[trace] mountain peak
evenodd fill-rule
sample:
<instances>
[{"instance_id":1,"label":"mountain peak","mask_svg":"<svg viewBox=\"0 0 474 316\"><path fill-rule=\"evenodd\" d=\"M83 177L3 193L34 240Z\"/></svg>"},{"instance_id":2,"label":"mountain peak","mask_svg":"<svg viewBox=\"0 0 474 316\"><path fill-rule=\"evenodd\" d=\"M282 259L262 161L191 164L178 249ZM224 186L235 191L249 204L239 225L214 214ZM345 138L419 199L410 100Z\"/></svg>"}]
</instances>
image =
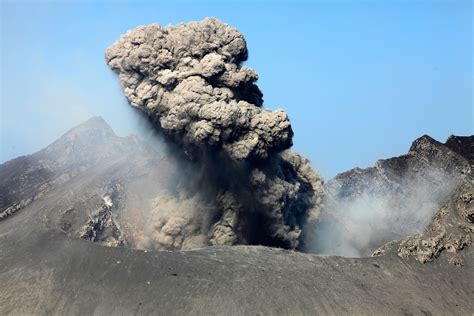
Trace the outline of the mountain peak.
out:
<instances>
[{"instance_id":1,"label":"mountain peak","mask_svg":"<svg viewBox=\"0 0 474 316\"><path fill-rule=\"evenodd\" d=\"M419 152L426 152L429 148L442 146L442 144L426 134L416 139L412 144L409 151L410 153Z\"/></svg>"},{"instance_id":2,"label":"mountain peak","mask_svg":"<svg viewBox=\"0 0 474 316\"><path fill-rule=\"evenodd\" d=\"M98 126L109 127L109 126L105 120L100 116L93 116L78 126L85 125L89 125Z\"/></svg>"},{"instance_id":3,"label":"mountain peak","mask_svg":"<svg viewBox=\"0 0 474 316\"><path fill-rule=\"evenodd\" d=\"M95 148L97 145L111 143L119 138L102 117L97 116L89 119L83 123L71 129L50 145L41 151L46 153L57 152L60 154L67 148L73 147L77 149L81 148L85 150Z\"/></svg>"},{"instance_id":4,"label":"mountain peak","mask_svg":"<svg viewBox=\"0 0 474 316\"><path fill-rule=\"evenodd\" d=\"M96 117L92 117L83 123L73 128L62 137L72 134L78 134L87 133L87 134L100 132L101 135L110 137L114 137L116 136L113 130L103 118L99 116L94 116Z\"/></svg>"}]
</instances>

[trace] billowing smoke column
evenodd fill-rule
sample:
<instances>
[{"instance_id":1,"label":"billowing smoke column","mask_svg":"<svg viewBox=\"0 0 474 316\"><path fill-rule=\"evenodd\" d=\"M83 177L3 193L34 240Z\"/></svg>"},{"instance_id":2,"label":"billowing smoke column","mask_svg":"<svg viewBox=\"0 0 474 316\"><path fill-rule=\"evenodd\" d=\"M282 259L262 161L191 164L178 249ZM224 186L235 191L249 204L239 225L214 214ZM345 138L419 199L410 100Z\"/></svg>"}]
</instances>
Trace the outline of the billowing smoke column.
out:
<instances>
[{"instance_id":1,"label":"billowing smoke column","mask_svg":"<svg viewBox=\"0 0 474 316\"><path fill-rule=\"evenodd\" d=\"M156 248L181 249L217 244L261 244L294 249L302 246L302 228L317 218L322 190L322 179L311 168L307 159L286 150L292 146L293 133L287 114L281 110L271 111L263 108L262 94L256 84L258 76L252 69L240 65L247 57L246 43L242 35L235 29L214 19L209 18L199 21L164 27L156 24L138 27L122 36L106 51L105 58L110 68L118 74L123 90L131 105L145 112L156 128L192 162L193 171L184 171L187 181L180 185L182 191L173 198L159 199L152 221L149 243L155 243Z\"/></svg>"}]
</instances>

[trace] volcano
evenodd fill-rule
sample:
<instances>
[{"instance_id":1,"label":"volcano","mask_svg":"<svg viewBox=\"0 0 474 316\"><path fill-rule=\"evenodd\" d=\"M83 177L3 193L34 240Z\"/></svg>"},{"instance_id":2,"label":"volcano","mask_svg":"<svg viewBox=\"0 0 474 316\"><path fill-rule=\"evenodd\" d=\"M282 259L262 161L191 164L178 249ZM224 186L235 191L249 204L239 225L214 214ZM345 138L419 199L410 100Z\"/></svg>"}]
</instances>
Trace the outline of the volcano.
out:
<instances>
[{"instance_id":1,"label":"volcano","mask_svg":"<svg viewBox=\"0 0 474 316\"><path fill-rule=\"evenodd\" d=\"M430 183L435 180L426 170L431 167L448 171L456 181L450 193L439 198L429 221L419 233L408 236L398 232L392 236L397 240L374 239L358 248L375 255L361 258L320 255L257 245L220 245L183 251L157 251L149 248L143 243L147 218L144 211L157 202L155 197L177 189L172 185L178 166L157 149L135 136L118 137L102 118L95 117L74 128L52 144L36 153L5 162L0 169L0 314L292 314L382 314L423 315L470 314L473 309L474 254L470 246L474 229L474 188L472 174L474 137L451 136L444 145L425 135L415 141L407 155L381 161L371 168L350 170L337 176L325 185L326 193L320 223L336 216L339 227L351 226L341 210L333 208L336 200L350 200L371 192L375 182L392 196L405 197L410 195L401 178L420 176Z\"/></svg>"}]
</instances>

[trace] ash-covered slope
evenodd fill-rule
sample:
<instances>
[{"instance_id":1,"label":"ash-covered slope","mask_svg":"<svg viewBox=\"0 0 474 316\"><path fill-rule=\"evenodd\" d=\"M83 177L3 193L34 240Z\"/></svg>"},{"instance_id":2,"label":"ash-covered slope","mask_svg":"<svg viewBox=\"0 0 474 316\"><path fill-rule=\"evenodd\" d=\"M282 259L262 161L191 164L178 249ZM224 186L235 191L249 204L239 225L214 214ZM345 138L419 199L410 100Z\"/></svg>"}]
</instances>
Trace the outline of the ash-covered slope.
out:
<instances>
[{"instance_id":1,"label":"ash-covered slope","mask_svg":"<svg viewBox=\"0 0 474 316\"><path fill-rule=\"evenodd\" d=\"M77 127L46 148L34 154L13 159L0 166L0 218L4 218L10 214L27 205L44 194L55 186L59 186L89 168L94 163L100 164L112 157L117 160L118 154L126 146L128 150L131 138L122 143L118 142L111 129L102 119L97 117L90 120L82 125Z\"/></svg>"},{"instance_id":2,"label":"ash-covered slope","mask_svg":"<svg viewBox=\"0 0 474 316\"><path fill-rule=\"evenodd\" d=\"M0 222L0 315L49 314L69 315L152 314L209 314L230 315L253 314L279 314L300 315L329 314L470 315L474 307L472 300L474 289L472 282L474 257L471 247L465 246L461 253L462 264L448 264L448 257L441 255L439 260L421 264L410 256L401 258L396 251L389 251L380 257L356 259L313 255L258 246L217 246L191 251L148 251L132 249L134 239L128 234L141 224L131 222L142 205L138 203L163 191L160 180L174 174L174 167L137 139L116 137L101 119L95 118L74 129L48 148L35 154L10 161L0 166L1 174L2 196L9 199L2 209L21 204L20 200L32 199ZM458 205L473 205L464 197L461 204L447 204L450 219L472 220L472 213L458 212ZM95 243L80 238L79 234L91 219L95 230L88 236L96 238ZM115 220L122 225L118 227L106 226ZM105 247L101 244L120 246L121 241L124 247ZM46 177L32 176L34 170ZM115 227L120 233L114 234Z\"/></svg>"},{"instance_id":3,"label":"ash-covered slope","mask_svg":"<svg viewBox=\"0 0 474 316\"><path fill-rule=\"evenodd\" d=\"M160 154L134 136L122 138L117 136L102 118L95 117L73 129L44 149L34 154L17 158L0 165L0 221L15 217L16 213L25 211L30 204L41 205L41 219L54 229L62 231L70 235L114 246L128 245L134 248L142 240L146 217L145 211L150 208L149 201L166 190L174 173L175 166L171 164Z\"/></svg>"},{"instance_id":4,"label":"ash-covered slope","mask_svg":"<svg viewBox=\"0 0 474 316\"><path fill-rule=\"evenodd\" d=\"M320 219L315 231L315 240L311 243L314 252L352 256L368 256L384 243L420 233L437 217L444 212L441 207L452 200L460 199L465 194L472 193L474 137L450 136L445 145L425 135L414 141L408 153L402 156L378 161L375 166L365 169L356 168L338 175L326 184L327 193ZM455 216L460 222L442 225L452 233L445 232L445 238L457 239L463 245L470 244L469 236L473 229L471 219L460 214ZM464 234L464 227L457 233L446 227L458 226L470 226ZM454 205L446 208L452 210ZM472 211L472 203L468 206ZM431 254L429 261L435 255Z\"/></svg>"}]
</instances>

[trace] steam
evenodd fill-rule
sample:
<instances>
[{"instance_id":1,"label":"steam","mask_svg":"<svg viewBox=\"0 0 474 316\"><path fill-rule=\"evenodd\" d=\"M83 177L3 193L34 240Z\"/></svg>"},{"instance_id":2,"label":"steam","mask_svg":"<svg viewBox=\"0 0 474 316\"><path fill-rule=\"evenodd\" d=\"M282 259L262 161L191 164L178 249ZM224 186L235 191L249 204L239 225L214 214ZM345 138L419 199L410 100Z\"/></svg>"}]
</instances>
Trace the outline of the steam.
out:
<instances>
[{"instance_id":1,"label":"steam","mask_svg":"<svg viewBox=\"0 0 474 316\"><path fill-rule=\"evenodd\" d=\"M396 182L387 181L378 177L366 177L367 182L360 186L352 183L355 192L348 192L341 179L336 178L329 182L322 213L319 223L315 227L315 237L308 245L308 251L317 253L355 257L370 256L374 250L388 242L401 239L421 232L431 221L441 203L452 194L459 182L459 178L452 172L432 167L419 173L405 174Z\"/></svg>"},{"instance_id":2,"label":"steam","mask_svg":"<svg viewBox=\"0 0 474 316\"><path fill-rule=\"evenodd\" d=\"M303 230L306 225L313 225L318 216L323 189L321 177L311 168L308 160L295 153L287 151L292 145L293 132L287 114L281 110L271 111L262 107L263 103L262 94L256 84L258 77L254 71L240 64L248 57L245 39L237 30L214 19L207 18L199 22L182 23L176 26L161 27L157 24L139 27L126 33L106 51L105 56L108 66L118 74L122 88L131 105L146 114L156 129L164 138L180 167L175 191L160 196L150 207L143 246L159 249L187 249L209 245L260 244L294 249L302 247Z\"/></svg>"}]
</instances>

